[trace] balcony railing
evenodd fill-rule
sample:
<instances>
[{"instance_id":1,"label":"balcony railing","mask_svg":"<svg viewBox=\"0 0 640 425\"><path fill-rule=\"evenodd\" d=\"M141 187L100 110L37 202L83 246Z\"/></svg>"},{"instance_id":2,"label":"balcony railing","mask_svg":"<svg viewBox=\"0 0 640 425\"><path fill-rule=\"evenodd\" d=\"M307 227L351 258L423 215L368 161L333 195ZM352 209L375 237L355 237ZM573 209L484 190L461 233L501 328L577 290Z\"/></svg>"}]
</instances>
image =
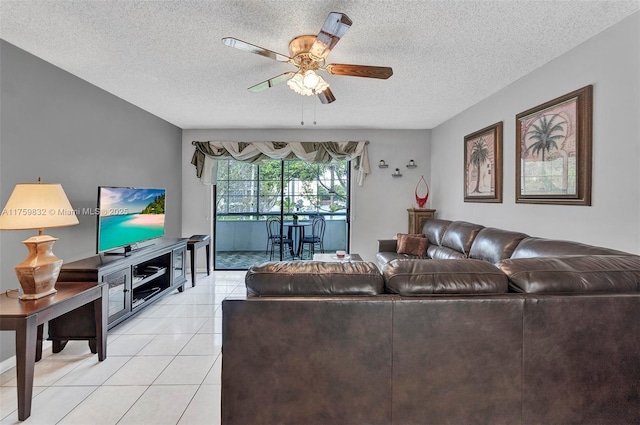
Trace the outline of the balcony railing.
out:
<instances>
[{"instance_id":1,"label":"balcony railing","mask_svg":"<svg viewBox=\"0 0 640 425\"><path fill-rule=\"evenodd\" d=\"M279 216L279 213L257 215L249 213L232 213L217 216L215 236L215 251L265 251L267 244L267 237L266 220L267 216ZM334 213L322 214L326 221L324 240L325 251L334 252L338 250L346 250L347 237L346 217L344 213ZM299 220L310 220L308 214L299 213ZM292 214L285 214L283 220L288 221L292 220ZM307 227L304 231L309 232L311 227ZM236 219L224 219L228 217Z\"/></svg>"}]
</instances>

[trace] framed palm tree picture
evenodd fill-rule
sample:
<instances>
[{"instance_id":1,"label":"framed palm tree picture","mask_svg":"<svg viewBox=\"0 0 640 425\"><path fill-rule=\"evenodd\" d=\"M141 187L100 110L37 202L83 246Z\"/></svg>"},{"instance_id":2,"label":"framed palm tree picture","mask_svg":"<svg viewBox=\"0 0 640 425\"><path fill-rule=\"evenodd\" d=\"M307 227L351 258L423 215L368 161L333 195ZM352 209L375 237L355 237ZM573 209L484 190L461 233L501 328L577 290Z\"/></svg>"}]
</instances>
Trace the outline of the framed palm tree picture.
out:
<instances>
[{"instance_id":1,"label":"framed palm tree picture","mask_svg":"<svg viewBox=\"0 0 640 425\"><path fill-rule=\"evenodd\" d=\"M516 203L522 203L577 205L591 205L592 112L592 93L593 89L590 85L518 114L516 120Z\"/></svg>"},{"instance_id":2,"label":"framed palm tree picture","mask_svg":"<svg viewBox=\"0 0 640 425\"><path fill-rule=\"evenodd\" d=\"M503 139L502 135L503 123L502 121L468 135L464 139L464 202L479 202L502 203L502 147Z\"/></svg>"}]
</instances>

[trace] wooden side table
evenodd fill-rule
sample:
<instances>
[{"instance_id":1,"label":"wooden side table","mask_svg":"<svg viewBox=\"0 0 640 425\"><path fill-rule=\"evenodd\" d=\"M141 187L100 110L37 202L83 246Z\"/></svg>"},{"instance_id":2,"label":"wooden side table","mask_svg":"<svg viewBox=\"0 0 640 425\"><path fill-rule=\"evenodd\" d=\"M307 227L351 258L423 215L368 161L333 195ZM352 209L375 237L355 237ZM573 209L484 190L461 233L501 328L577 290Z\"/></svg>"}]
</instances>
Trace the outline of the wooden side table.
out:
<instances>
[{"instance_id":1,"label":"wooden side table","mask_svg":"<svg viewBox=\"0 0 640 425\"><path fill-rule=\"evenodd\" d=\"M95 282L69 283L56 282L57 293L35 300L24 301L10 297L6 294L0 294L0 330L14 330L16 334L16 361L17 381L18 417L21 422L30 416L33 386L35 362L41 359L42 351L43 327L44 323L87 304L93 302L95 314L97 348L99 361L103 361L106 357L108 297L108 285Z\"/></svg>"},{"instance_id":2,"label":"wooden side table","mask_svg":"<svg viewBox=\"0 0 640 425\"><path fill-rule=\"evenodd\" d=\"M435 218L435 209L423 209L411 208L407 210L408 212L408 234L418 234L422 233L422 229L426 220Z\"/></svg>"},{"instance_id":3,"label":"wooden side table","mask_svg":"<svg viewBox=\"0 0 640 425\"><path fill-rule=\"evenodd\" d=\"M207 275L210 275L210 263L211 259L210 255L211 239L209 235L194 235L189 238L187 245L187 249L190 253L190 261L191 273L192 287L195 287L195 269L196 271L195 259L198 249L204 246L206 249L206 253Z\"/></svg>"}]
</instances>

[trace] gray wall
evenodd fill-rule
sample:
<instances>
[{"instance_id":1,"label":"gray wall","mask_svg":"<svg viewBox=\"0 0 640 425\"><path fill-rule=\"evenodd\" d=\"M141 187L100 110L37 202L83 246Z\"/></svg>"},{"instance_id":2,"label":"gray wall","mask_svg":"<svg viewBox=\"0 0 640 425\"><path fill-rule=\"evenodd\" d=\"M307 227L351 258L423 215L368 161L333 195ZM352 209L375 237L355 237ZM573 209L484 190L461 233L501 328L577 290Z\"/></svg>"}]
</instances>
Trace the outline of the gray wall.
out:
<instances>
[{"instance_id":1,"label":"gray wall","mask_svg":"<svg viewBox=\"0 0 640 425\"><path fill-rule=\"evenodd\" d=\"M486 225L522 231L535 236L567 239L640 253L640 12L631 16L432 130L432 180L433 194L440 216L452 219L462 219ZM590 84L593 85L593 146L592 207L515 204L515 114ZM502 204L463 203L463 142L464 136L499 121L504 121L504 199Z\"/></svg>"},{"instance_id":2,"label":"gray wall","mask_svg":"<svg viewBox=\"0 0 640 425\"><path fill-rule=\"evenodd\" d=\"M44 182L61 183L74 208L95 208L98 185L163 187L167 189L167 236L181 237L182 216L181 173L181 129L162 120L4 41L0 41L0 96L1 100L0 141L0 203L3 207L16 183L35 182L40 176ZM81 215L79 225L57 229L50 229L46 233L59 238L54 247L54 253L65 261L71 261L95 254L95 216ZM26 257L27 251L20 241L34 235L36 231L0 231L0 287L2 291L19 287L12 268ZM1 332L0 337L0 361L15 355L13 332Z\"/></svg>"}]
</instances>

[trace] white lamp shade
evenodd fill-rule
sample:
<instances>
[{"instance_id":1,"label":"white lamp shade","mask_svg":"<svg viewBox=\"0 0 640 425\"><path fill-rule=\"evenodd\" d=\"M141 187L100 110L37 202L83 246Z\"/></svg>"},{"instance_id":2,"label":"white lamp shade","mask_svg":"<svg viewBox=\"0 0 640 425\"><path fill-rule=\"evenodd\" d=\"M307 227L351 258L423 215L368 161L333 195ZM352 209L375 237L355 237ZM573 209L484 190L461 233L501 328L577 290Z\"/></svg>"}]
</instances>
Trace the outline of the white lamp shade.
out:
<instances>
[{"instance_id":1,"label":"white lamp shade","mask_svg":"<svg viewBox=\"0 0 640 425\"><path fill-rule=\"evenodd\" d=\"M27 183L16 185L4 208L0 213L0 230L19 230L53 228L74 225L79 223L74 211L63 189L61 184Z\"/></svg>"},{"instance_id":2,"label":"white lamp shade","mask_svg":"<svg viewBox=\"0 0 640 425\"><path fill-rule=\"evenodd\" d=\"M314 72L310 70L305 73L305 75L303 79L303 83L306 87L310 89L314 89L318 84L319 80L319 76Z\"/></svg>"}]
</instances>

